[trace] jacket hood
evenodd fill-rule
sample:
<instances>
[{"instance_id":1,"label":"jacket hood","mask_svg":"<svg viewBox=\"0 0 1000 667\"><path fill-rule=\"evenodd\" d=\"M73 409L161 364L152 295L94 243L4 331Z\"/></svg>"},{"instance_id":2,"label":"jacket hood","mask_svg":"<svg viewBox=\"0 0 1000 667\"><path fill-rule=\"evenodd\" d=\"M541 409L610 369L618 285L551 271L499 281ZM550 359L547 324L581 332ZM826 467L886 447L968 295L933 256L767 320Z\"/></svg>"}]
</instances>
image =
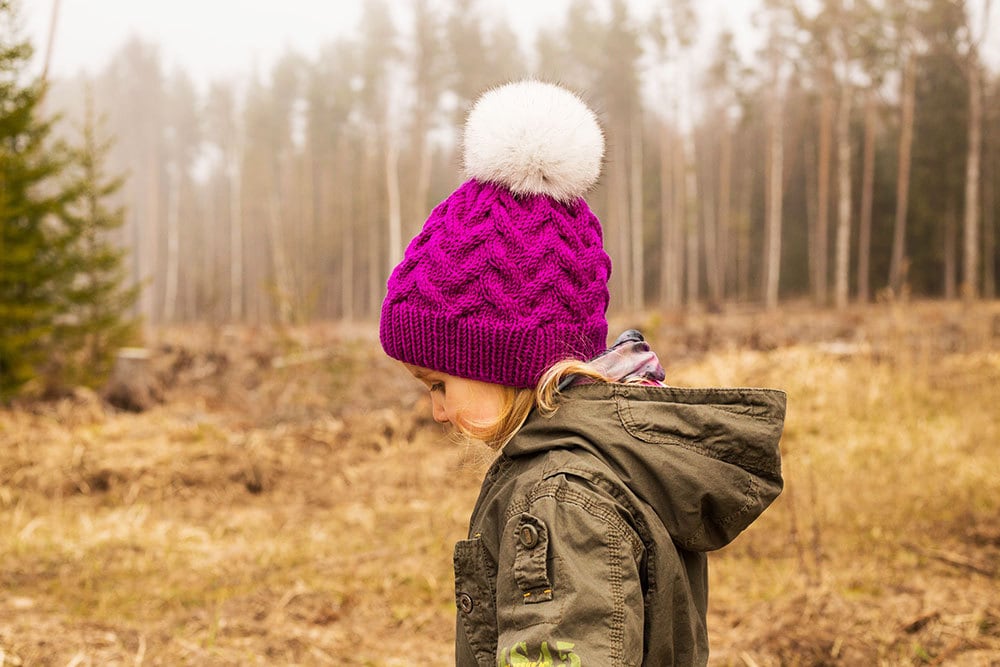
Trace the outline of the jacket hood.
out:
<instances>
[{"instance_id":1,"label":"jacket hood","mask_svg":"<svg viewBox=\"0 0 1000 667\"><path fill-rule=\"evenodd\" d=\"M520 430L504 448L504 455L514 458L557 449L583 449L604 463L638 498L653 508L676 543L691 551L712 551L728 544L769 506L782 489L779 445L785 413L786 397L783 391L767 389L688 388L596 383L569 387L562 392L557 412L547 418L533 412Z\"/></svg>"}]
</instances>

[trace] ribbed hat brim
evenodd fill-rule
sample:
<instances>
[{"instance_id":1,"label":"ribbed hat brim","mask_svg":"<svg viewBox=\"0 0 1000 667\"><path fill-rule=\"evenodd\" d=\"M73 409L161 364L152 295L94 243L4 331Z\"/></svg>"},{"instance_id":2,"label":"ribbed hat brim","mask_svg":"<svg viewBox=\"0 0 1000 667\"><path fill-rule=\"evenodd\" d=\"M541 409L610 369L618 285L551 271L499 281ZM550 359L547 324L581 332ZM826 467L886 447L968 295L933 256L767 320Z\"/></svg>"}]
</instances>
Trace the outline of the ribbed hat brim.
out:
<instances>
[{"instance_id":1,"label":"ribbed hat brim","mask_svg":"<svg viewBox=\"0 0 1000 667\"><path fill-rule=\"evenodd\" d=\"M406 363L461 377L521 388L533 388L544 371L555 362L568 358L587 360L602 351L606 346L607 324L602 316L587 324L529 326L495 321L485 322L465 317L454 317L441 313L412 308L403 303L390 304L387 299L382 308L380 323L380 340L383 348L389 356Z\"/></svg>"}]
</instances>

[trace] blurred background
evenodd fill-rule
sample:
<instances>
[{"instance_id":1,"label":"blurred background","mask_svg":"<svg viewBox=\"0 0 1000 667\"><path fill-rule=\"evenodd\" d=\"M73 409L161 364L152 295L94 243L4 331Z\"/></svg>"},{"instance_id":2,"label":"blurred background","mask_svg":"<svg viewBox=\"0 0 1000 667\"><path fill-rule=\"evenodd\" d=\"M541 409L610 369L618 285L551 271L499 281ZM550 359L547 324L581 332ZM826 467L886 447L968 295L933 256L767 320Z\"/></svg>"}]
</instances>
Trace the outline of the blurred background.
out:
<instances>
[{"instance_id":1,"label":"blurred background","mask_svg":"<svg viewBox=\"0 0 1000 667\"><path fill-rule=\"evenodd\" d=\"M1000 164L1000 7L990 0L546 0L252 1L0 0L0 665L445 665L453 661L452 544L463 537L490 452L452 440L431 418L426 391L378 348L376 324L386 277L434 205L461 184L461 128L470 103L486 87L531 75L576 89L598 112L608 140L602 179L586 199L598 214L613 263L610 332L641 328L677 386L767 386L787 390L790 405L782 445L786 491L748 532L713 557L709 620L713 665L1000 665L1000 306L997 289Z\"/></svg>"},{"instance_id":2,"label":"blurred background","mask_svg":"<svg viewBox=\"0 0 1000 667\"><path fill-rule=\"evenodd\" d=\"M103 165L109 177L127 177L110 201L127 207L117 241L127 249L128 281L144 285L135 308L149 324L189 321L295 322L376 316L386 275L433 206L461 182L458 141L468 104L486 87L528 75L558 81L580 92L598 109L609 140L602 185L587 199L603 221L614 266L612 305L618 309L807 299L818 305L842 305L908 289L918 296L995 295L997 279L1000 19L985 0L694 2L587 1L486 3L470 0L322 3L297 0L278 10L268 3L228 2L143 5L132 2L32 1L25 12L36 54L24 71L35 74L49 61L47 112L66 114L55 130L72 141L90 89L99 138L113 140Z\"/></svg>"}]
</instances>

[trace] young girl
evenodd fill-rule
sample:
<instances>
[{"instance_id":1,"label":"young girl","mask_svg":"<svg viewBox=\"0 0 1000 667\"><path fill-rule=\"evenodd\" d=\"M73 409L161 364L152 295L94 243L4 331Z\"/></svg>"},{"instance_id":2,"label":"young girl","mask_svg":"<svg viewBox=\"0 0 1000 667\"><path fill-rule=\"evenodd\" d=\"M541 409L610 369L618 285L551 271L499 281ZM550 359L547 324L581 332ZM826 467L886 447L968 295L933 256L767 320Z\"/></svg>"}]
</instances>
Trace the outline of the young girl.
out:
<instances>
[{"instance_id":1,"label":"young girl","mask_svg":"<svg viewBox=\"0 0 1000 667\"><path fill-rule=\"evenodd\" d=\"M595 115L575 94L554 85L529 80L487 91L475 104L465 127L464 157L468 180L436 207L390 277L380 320L380 339L387 354L401 361L430 390L434 418L501 451L486 475L467 536L454 547L457 616L456 665L530 665L592 667L623 665L704 665L707 661L707 551L723 547L758 516L782 490L778 444L786 405L783 392L760 389L689 389L663 386L663 369L638 332L627 332L606 352L609 259L603 248L600 224L582 197L599 176L605 143Z\"/></svg>"}]
</instances>

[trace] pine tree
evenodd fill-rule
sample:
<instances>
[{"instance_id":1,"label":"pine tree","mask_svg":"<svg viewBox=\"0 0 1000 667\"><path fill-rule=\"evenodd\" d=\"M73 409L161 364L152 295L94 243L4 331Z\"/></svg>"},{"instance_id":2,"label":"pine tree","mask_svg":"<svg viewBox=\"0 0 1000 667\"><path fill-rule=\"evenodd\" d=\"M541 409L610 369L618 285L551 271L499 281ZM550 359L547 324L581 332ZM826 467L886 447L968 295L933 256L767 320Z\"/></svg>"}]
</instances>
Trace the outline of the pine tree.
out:
<instances>
[{"instance_id":1,"label":"pine tree","mask_svg":"<svg viewBox=\"0 0 1000 667\"><path fill-rule=\"evenodd\" d=\"M24 72L32 54L32 46L17 35L15 10L10 0L0 0L0 401L7 400L26 382L32 378L45 353L44 343L51 332L58 305L53 295L64 267L59 259L61 239L53 238L52 227L74 195L73 190L58 187L55 180L68 163L69 154L59 146L47 141L54 121L41 119L39 106L44 94L44 84L38 80L24 85Z\"/></svg>"},{"instance_id":2,"label":"pine tree","mask_svg":"<svg viewBox=\"0 0 1000 667\"><path fill-rule=\"evenodd\" d=\"M58 311L52 330L51 348L46 365L46 381L50 392L77 385L93 386L103 381L110 372L116 349L131 342L136 332L135 322L127 315L138 296L139 286L125 287L124 251L112 244L109 235L124 224L123 208L109 208L107 200L121 188L125 179L107 177L103 165L113 142L100 139L101 120L96 116L91 95L88 89L85 99L85 111L79 146L75 149L70 190L77 195L63 213L59 230L63 249L60 273L65 279L58 292L56 303Z\"/></svg>"},{"instance_id":3,"label":"pine tree","mask_svg":"<svg viewBox=\"0 0 1000 667\"><path fill-rule=\"evenodd\" d=\"M24 82L33 47L17 35L15 8L10 0L0 0L0 402L11 399L30 380L41 377L47 390L79 383L94 384L109 370L113 350L129 338L132 326L123 315L136 299L137 289L125 289L121 252L113 248L106 234L122 224L123 212L106 208L105 202L122 184L105 176L101 165L109 147L99 142L92 112L88 114L80 148L75 150L50 137L56 119L43 117L41 106L46 90L43 81Z\"/></svg>"}]
</instances>

